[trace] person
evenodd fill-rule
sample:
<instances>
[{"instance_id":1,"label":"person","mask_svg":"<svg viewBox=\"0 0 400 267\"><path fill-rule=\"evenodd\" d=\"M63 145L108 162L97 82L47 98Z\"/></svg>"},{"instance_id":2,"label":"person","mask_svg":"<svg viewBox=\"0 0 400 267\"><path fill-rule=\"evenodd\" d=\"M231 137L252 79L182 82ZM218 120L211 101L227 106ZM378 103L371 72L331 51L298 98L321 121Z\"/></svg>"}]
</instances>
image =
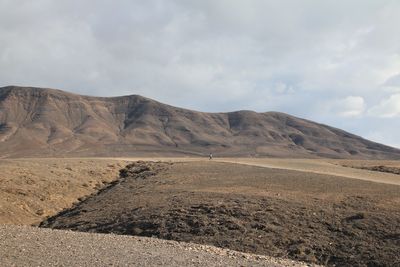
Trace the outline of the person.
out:
<instances>
[{"instance_id":1,"label":"person","mask_svg":"<svg viewBox=\"0 0 400 267\"><path fill-rule=\"evenodd\" d=\"M209 155L209 160L212 160L213 156L211 152Z\"/></svg>"}]
</instances>

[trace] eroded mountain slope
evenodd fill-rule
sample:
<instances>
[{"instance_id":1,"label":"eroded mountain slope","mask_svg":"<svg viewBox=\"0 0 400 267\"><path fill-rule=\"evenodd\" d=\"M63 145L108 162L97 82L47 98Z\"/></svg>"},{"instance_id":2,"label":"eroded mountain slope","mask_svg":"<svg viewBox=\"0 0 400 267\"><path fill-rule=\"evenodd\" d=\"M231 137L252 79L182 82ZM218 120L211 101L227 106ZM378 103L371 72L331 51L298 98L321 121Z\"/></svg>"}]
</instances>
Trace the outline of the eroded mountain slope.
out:
<instances>
[{"instance_id":1,"label":"eroded mountain slope","mask_svg":"<svg viewBox=\"0 0 400 267\"><path fill-rule=\"evenodd\" d=\"M205 113L174 107L137 95L105 98L76 95L58 90L9 86L0 88L0 152L3 157L30 156L82 156L161 155L202 155L211 152L226 156L258 156L303 157L360 158L391 159L400 158L400 150L372 142L335 128L276 112L257 113L252 111L240 111L225 113Z\"/></svg>"}]
</instances>

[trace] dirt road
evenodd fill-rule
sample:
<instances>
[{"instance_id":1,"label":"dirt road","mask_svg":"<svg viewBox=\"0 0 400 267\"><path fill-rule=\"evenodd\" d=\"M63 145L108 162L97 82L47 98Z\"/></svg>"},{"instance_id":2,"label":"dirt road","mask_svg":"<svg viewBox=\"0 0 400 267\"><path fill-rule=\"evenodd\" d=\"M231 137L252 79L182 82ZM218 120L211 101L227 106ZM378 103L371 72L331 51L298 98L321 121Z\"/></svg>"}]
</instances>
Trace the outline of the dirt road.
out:
<instances>
[{"instance_id":1,"label":"dirt road","mask_svg":"<svg viewBox=\"0 0 400 267\"><path fill-rule=\"evenodd\" d=\"M268 158L262 159L240 158L220 158L222 159L217 158L215 161L231 163L244 164L254 166L301 171L306 172L332 175L375 182L382 183L400 185L400 175L352 168L348 167L343 167L342 165L351 163L355 161L348 161L348 163L344 160L338 161L326 159L272 159ZM386 165L385 161L375 161L376 164ZM394 164L392 160L389 164Z\"/></svg>"}]
</instances>

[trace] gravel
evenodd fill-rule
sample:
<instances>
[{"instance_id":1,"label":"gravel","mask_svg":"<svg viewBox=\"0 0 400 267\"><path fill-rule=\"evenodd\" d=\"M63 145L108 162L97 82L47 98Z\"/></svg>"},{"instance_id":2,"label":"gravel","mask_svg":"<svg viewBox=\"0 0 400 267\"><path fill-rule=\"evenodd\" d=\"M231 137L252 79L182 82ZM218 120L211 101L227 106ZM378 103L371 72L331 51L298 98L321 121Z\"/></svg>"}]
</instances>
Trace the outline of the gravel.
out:
<instances>
[{"instance_id":1,"label":"gravel","mask_svg":"<svg viewBox=\"0 0 400 267\"><path fill-rule=\"evenodd\" d=\"M7 266L268 266L272 267L281 266L310 266L310 265L289 260L249 254L234 251L210 246L164 240L152 238L125 236L109 234L99 234L37 228L28 226L22 226L0 225L0 266Z\"/></svg>"}]
</instances>

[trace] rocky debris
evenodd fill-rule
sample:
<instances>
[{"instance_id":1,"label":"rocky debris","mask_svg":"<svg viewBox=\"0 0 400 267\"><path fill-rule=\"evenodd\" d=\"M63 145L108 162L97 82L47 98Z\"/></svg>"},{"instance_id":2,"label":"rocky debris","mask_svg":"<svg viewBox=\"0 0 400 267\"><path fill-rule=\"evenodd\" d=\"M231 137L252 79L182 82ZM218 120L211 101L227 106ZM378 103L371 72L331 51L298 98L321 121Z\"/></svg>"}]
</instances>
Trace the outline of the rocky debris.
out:
<instances>
[{"instance_id":1,"label":"rocky debris","mask_svg":"<svg viewBox=\"0 0 400 267\"><path fill-rule=\"evenodd\" d=\"M369 166L362 165L344 164L340 164L341 166L350 168L366 170L378 172L389 173L393 174L400 175L400 169L399 167L387 166L383 165Z\"/></svg>"},{"instance_id":2,"label":"rocky debris","mask_svg":"<svg viewBox=\"0 0 400 267\"><path fill-rule=\"evenodd\" d=\"M390 173L400 175L400 168L387 166L380 165L380 166L362 167L360 168L363 169L374 171Z\"/></svg>"},{"instance_id":3,"label":"rocky debris","mask_svg":"<svg viewBox=\"0 0 400 267\"><path fill-rule=\"evenodd\" d=\"M134 176L143 172L149 172L151 167L146 164L141 162L136 162L128 165L124 168L119 171L120 173L120 177L127 178L125 177ZM154 174L154 172L151 173Z\"/></svg>"},{"instance_id":4,"label":"rocky debris","mask_svg":"<svg viewBox=\"0 0 400 267\"><path fill-rule=\"evenodd\" d=\"M166 170L173 163L167 162L136 161L127 165L119 171L120 175L119 178L111 182L105 184L98 188L98 190L93 193L79 198L79 202L74 203L71 208L66 209L53 216L47 218L38 225L41 227L45 227L55 221L57 217L63 215L72 216L78 214L81 206L87 201L97 196L104 194L104 193L124 185L128 181L131 179L135 180L140 179L145 179L155 175L162 170Z\"/></svg>"},{"instance_id":5,"label":"rocky debris","mask_svg":"<svg viewBox=\"0 0 400 267\"><path fill-rule=\"evenodd\" d=\"M162 170L164 170L167 166L172 164L173 163L163 162L155 162L137 161L132 163L131 163L119 171L120 175L121 178L125 178L129 177L137 179L144 178L155 175Z\"/></svg>"},{"instance_id":6,"label":"rocky debris","mask_svg":"<svg viewBox=\"0 0 400 267\"><path fill-rule=\"evenodd\" d=\"M74 208L43 222L40 226L58 229L68 229L78 231L142 236L211 245L249 253L260 254L331 266L393 266L393 262L399 261L397 233L400 220L397 203L399 187L325 175L274 169L268 169L214 162L196 162L192 163L176 163L171 166L153 163L139 163L131 165L125 173L131 173L114 186L78 205ZM140 178L142 174L165 168L157 174ZM150 170L144 167L150 164Z\"/></svg>"},{"instance_id":7,"label":"rocky debris","mask_svg":"<svg viewBox=\"0 0 400 267\"><path fill-rule=\"evenodd\" d=\"M0 257L2 266L124 266L233 266L297 267L308 266L317 266L290 260L243 253L211 246L201 245L143 237L136 237L107 234L84 233L20 226L10 226L0 225Z\"/></svg>"}]
</instances>

